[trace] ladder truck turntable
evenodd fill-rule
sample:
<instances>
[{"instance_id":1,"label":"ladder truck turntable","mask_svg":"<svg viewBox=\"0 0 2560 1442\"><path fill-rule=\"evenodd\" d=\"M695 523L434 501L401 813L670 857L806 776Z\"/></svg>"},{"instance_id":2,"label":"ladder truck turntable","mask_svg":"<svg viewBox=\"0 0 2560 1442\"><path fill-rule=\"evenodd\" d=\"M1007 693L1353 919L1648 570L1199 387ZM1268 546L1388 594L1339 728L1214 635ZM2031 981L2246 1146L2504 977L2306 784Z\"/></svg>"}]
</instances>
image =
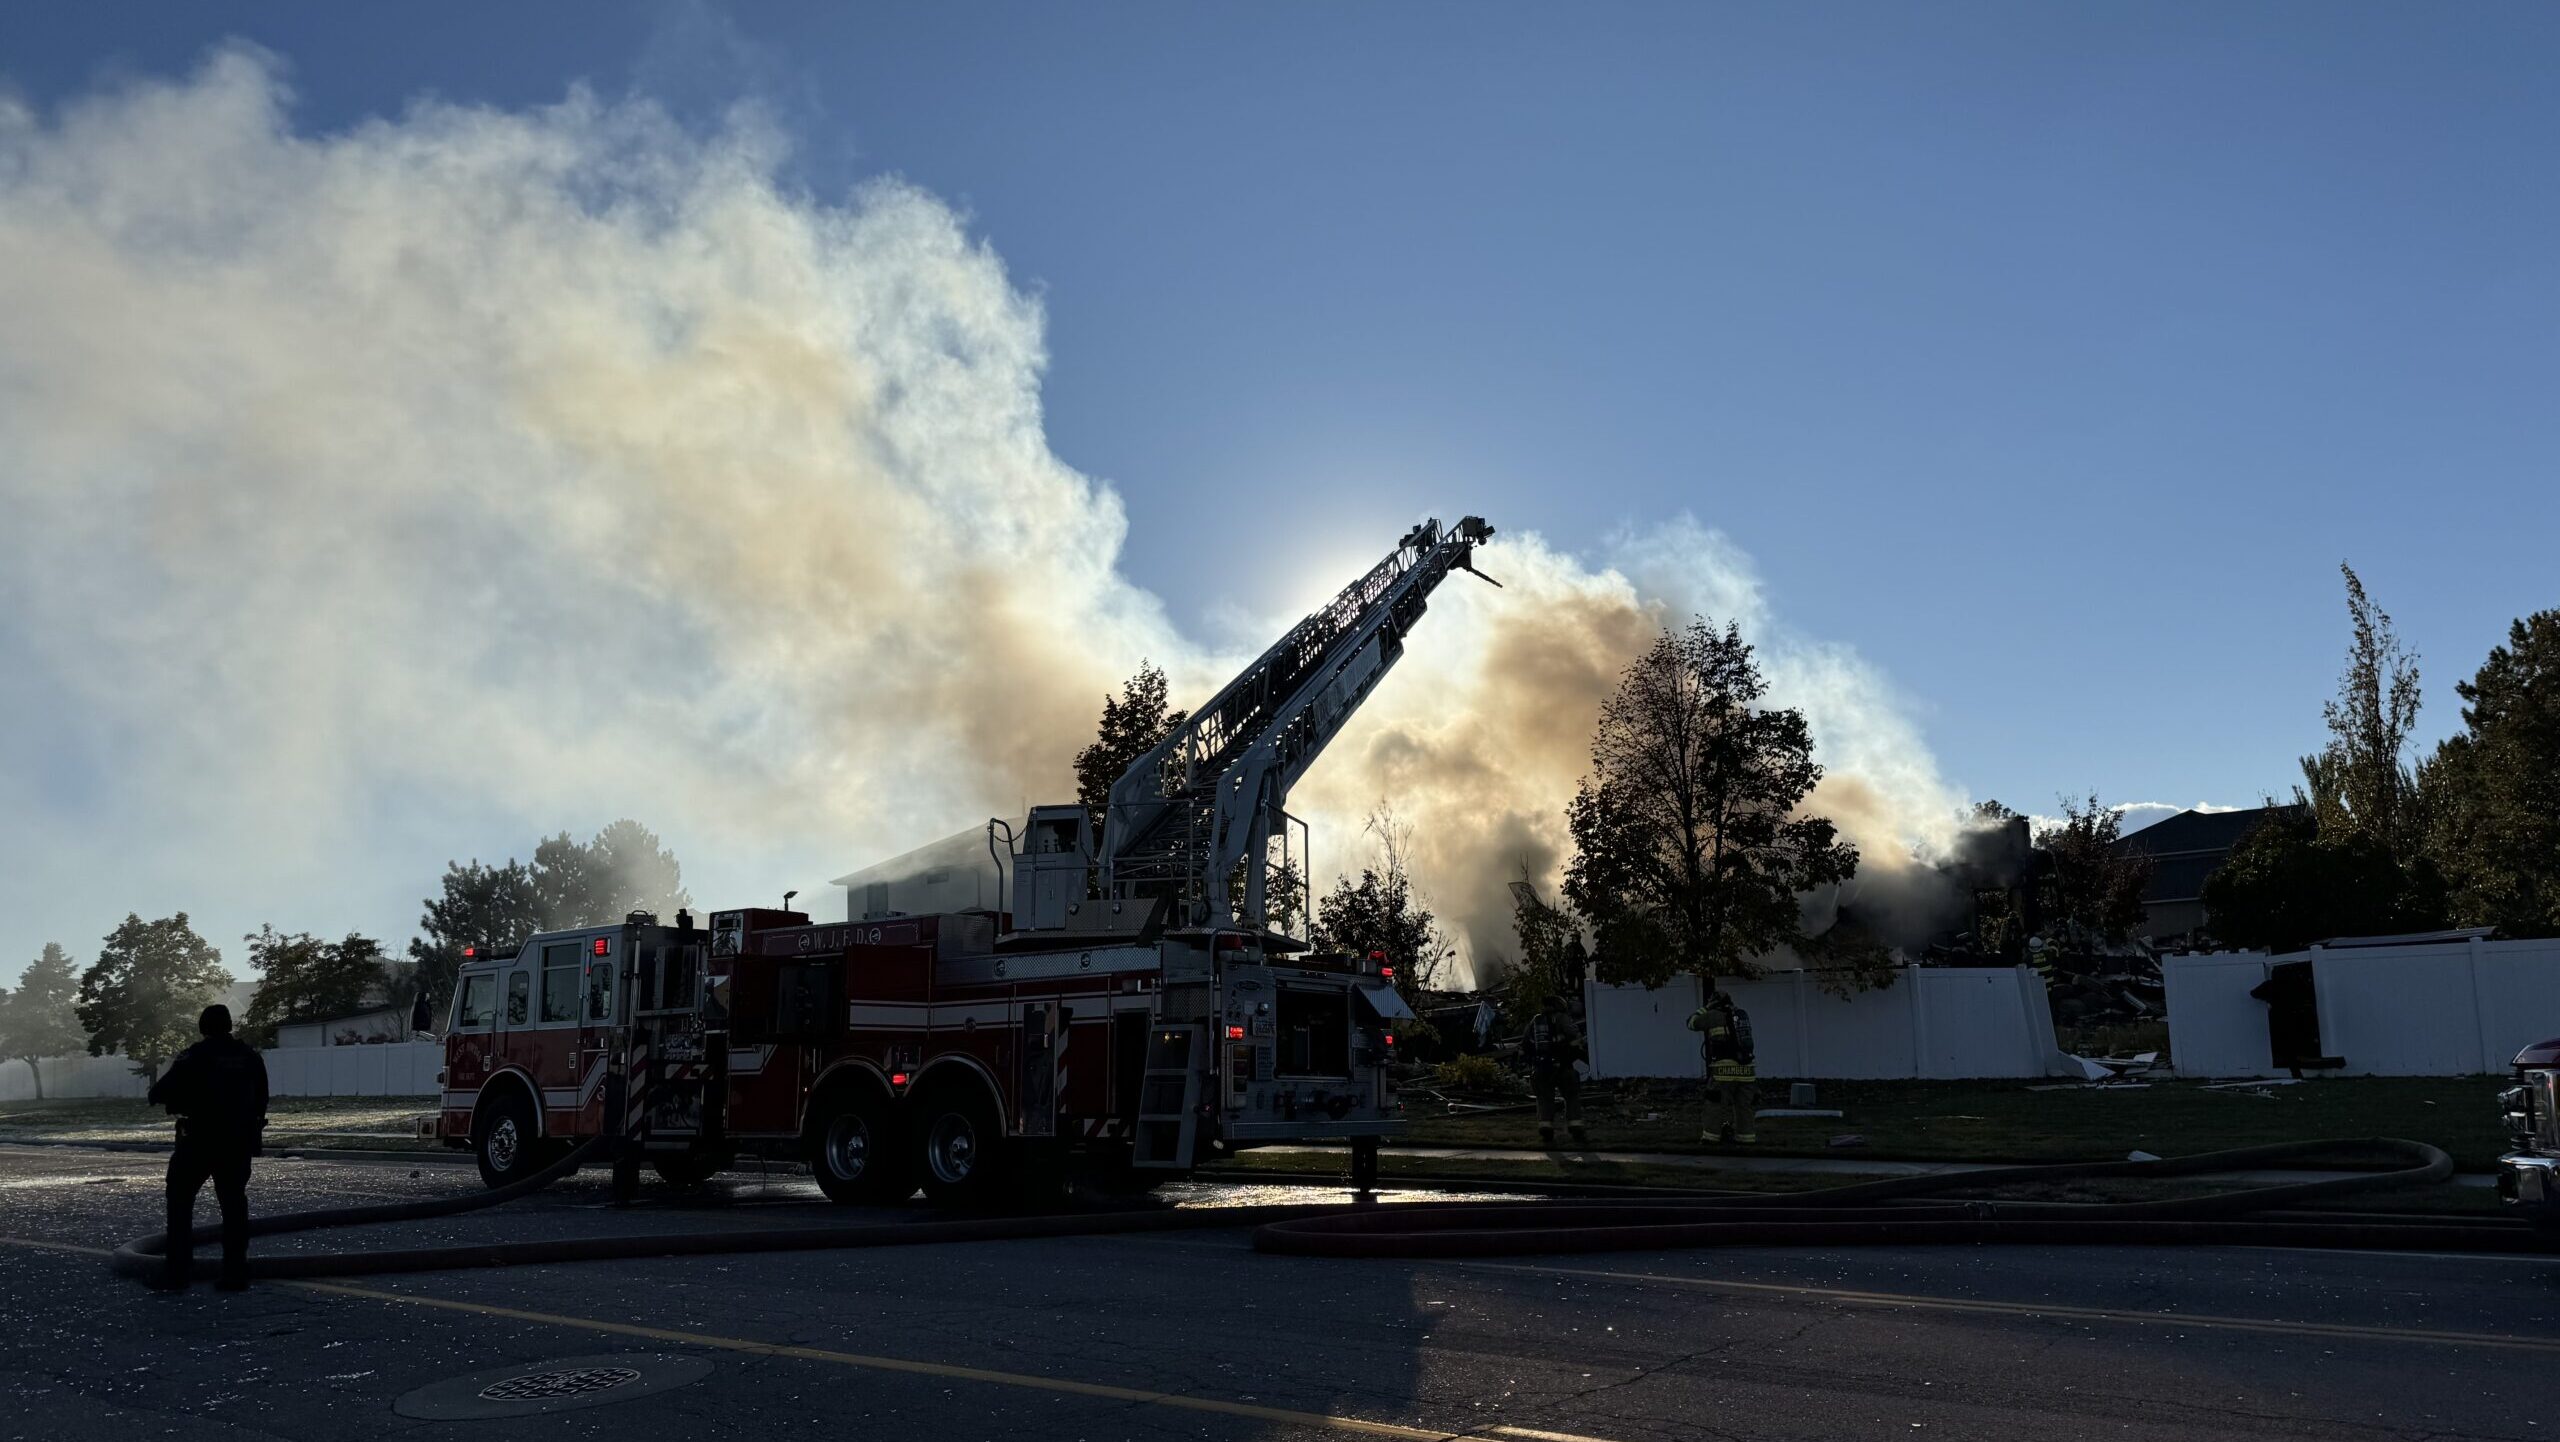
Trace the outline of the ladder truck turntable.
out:
<instances>
[{"instance_id":1,"label":"ladder truck turntable","mask_svg":"<svg viewBox=\"0 0 2560 1442\"><path fill-rule=\"evenodd\" d=\"M1494 533L1480 517L1418 524L1379 563L1295 627L1113 783L1099 834L1081 804L1033 806L1022 829L990 821L989 845L1009 908L817 922L800 911L751 908L538 933L510 958L466 953L449 1010L437 1138L473 1153L491 1187L527 1177L574 1145L603 1137L624 1190L644 1160L672 1183L698 1182L742 1154L805 1161L837 1202L902 1201L920 1185L935 1202L979 1205L1072 1160L1109 1183L1136 1190L1255 1145L1323 1139L1350 1141L1357 1185L1374 1183L1377 1142L1404 1128L1390 1075L1396 1028L1413 1016L1394 990L1393 958L1320 955L1267 923L1266 886L1273 844L1291 855L1286 795L1398 658L1432 591Z\"/></svg>"}]
</instances>

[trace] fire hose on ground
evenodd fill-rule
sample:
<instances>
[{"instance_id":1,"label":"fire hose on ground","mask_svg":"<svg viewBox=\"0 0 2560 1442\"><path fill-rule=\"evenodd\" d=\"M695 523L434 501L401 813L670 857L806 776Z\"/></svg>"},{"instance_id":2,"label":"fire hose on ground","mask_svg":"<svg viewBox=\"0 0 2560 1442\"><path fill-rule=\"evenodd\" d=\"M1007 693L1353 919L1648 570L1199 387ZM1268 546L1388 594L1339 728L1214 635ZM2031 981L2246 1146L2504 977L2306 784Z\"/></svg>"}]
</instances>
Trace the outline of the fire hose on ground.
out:
<instances>
[{"instance_id":1,"label":"fire hose on ground","mask_svg":"<svg viewBox=\"0 0 2560 1442\"><path fill-rule=\"evenodd\" d=\"M2454 1171L2450 1156L2430 1144L2378 1138L2303 1141L2154 1160L2005 1167L1878 1180L1778 1195L1705 1193L1636 1200L1554 1200L1168 1207L511 1241L252 1256L251 1277L277 1279L742 1253L831 1250L934 1243L1253 1227L1258 1251L1305 1256L1439 1258L1752 1245L1812 1247L1947 1244L2239 1245L2484 1252L2548 1252L2560 1245L2528 1226L2503 1219L2303 1212L2306 1204L2445 1181ZM2275 1167L2315 1160L2397 1163L2387 1169L2157 1200L2102 1202L1928 1198L1951 1191L2109 1179L2172 1179ZM602 1138L584 1144L533 1175L495 1190L416 1202L320 1209L251 1219L252 1237L336 1227L444 1218L505 1204L566 1176L598 1151ZM119 1247L112 1266L125 1276L152 1277L164 1266L165 1233ZM194 1231L198 1246L219 1239L217 1227Z\"/></svg>"}]
</instances>

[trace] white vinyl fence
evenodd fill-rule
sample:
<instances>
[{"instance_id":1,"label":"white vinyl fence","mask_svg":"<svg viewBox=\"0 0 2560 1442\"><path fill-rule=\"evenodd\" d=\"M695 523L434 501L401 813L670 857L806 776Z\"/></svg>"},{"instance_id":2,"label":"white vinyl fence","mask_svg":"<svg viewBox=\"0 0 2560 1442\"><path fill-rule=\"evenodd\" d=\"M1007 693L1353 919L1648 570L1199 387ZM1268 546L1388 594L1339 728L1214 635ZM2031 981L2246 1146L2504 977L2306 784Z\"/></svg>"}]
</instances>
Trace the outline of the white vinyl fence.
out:
<instances>
[{"instance_id":1,"label":"white vinyl fence","mask_svg":"<svg viewBox=\"0 0 2560 1442\"><path fill-rule=\"evenodd\" d=\"M437 1094L436 1074L442 1063L442 1046L436 1041L373 1045L276 1048L261 1052L268 1070L271 1096L405 1096ZM43 1062L43 1094L47 1099L96 1098L142 1098L148 1085L122 1056L49 1058ZM0 1103L33 1100L37 1094L26 1062L0 1063Z\"/></svg>"},{"instance_id":2,"label":"white vinyl fence","mask_svg":"<svg viewBox=\"0 0 2560 1442\"><path fill-rule=\"evenodd\" d=\"M1753 1025L1757 1071L1762 1077L1844 1079L1962 1079L2078 1075L2059 1052L2044 984L2029 968L1902 968L1891 986L1842 999L1823 993L1804 972L1773 972L1756 981L1725 983ZM1700 1000L1697 980L1684 975L1658 989L1586 983L1585 1007L1592 1074L1597 1077L1697 1077L1702 1070L1697 1037L1685 1024Z\"/></svg>"},{"instance_id":3,"label":"white vinyl fence","mask_svg":"<svg viewBox=\"0 0 2560 1442\"><path fill-rule=\"evenodd\" d=\"M2344 1061L2343 1073L2362 1075L2463 1075L2503 1072L2523 1046L2560 1034L2560 940L2474 940L2409 945L2327 948L2278 955L2250 952L2175 955L2162 959L2172 1060L2179 1075L2234 1077L2281 1075L2271 1063L2265 1005L2247 995L2277 963L2311 960L2322 1052Z\"/></svg>"}]
</instances>

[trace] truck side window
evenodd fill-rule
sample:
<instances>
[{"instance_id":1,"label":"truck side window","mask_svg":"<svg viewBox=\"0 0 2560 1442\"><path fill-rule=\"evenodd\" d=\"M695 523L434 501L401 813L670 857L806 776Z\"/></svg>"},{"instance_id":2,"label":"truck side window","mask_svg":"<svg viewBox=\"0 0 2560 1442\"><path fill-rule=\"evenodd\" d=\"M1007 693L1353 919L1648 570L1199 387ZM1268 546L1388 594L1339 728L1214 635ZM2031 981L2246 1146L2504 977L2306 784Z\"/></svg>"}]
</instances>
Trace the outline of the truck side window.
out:
<instances>
[{"instance_id":1,"label":"truck side window","mask_svg":"<svg viewBox=\"0 0 2560 1442\"><path fill-rule=\"evenodd\" d=\"M541 1022L576 1022L581 948L575 942L545 946L541 1004Z\"/></svg>"},{"instance_id":2,"label":"truck side window","mask_svg":"<svg viewBox=\"0 0 2560 1442\"><path fill-rule=\"evenodd\" d=\"M529 1020L530 972L518 971L508 976L508 994L506 1006L507 1023L511 1026L524 1026Z\"/></svg>"},{"instance_id":3,"label":"truck side window","mask_svg":"<svg viewBox=\"0 0 2560 1442\"><path fill-rule=\"evenodd\" d=\"M467 977L457 1002L454 1024L455 1030L473 1030L489 1027L492 1018L491 1003L495 977L487 975Z\"/></svg>"},{"instance_id":4,"label":"truck side window","mask_svg":"<svg viewBox=\"0 0 2560 1442\"><path fill-rule=\"evenodd\" d=\"M587 971L587 995L586 1020L590 1022L612 1021L616 964L611 958L599 958L590 964Z\"/></svg>"}]
</instances>

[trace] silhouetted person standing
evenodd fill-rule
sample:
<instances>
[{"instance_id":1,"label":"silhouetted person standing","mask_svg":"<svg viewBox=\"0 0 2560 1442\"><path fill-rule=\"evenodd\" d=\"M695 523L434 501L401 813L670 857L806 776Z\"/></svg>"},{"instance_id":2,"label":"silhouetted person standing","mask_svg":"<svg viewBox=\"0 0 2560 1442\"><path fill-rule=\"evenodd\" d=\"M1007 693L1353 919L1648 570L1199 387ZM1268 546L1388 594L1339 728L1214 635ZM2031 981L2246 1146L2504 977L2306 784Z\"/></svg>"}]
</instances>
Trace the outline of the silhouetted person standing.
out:
<instances>
[{"instance_id":1,"label":"silhouetted person standing","mask_svg":"<svg viewBox=\"0 0 2560 1442\"><path fill-rule=\"evenodd\" d=\"M233 1036L229 1009L219 1004L205 1008L198 1021L203 1040L179 1055L150 1089L147 1099L178 1116L176 1143L168 1169L166 1264L159 1285L166 1290L184 1290L191 1269L194 1202L205 1181L212 1181L220 1208L223 1259L218 1288L229 1291L246 1288L248 1210L246 1190L252 1159L260 1150L268 1098L268 1078L261 1054Z\"/></svg>"}]
</instances>

